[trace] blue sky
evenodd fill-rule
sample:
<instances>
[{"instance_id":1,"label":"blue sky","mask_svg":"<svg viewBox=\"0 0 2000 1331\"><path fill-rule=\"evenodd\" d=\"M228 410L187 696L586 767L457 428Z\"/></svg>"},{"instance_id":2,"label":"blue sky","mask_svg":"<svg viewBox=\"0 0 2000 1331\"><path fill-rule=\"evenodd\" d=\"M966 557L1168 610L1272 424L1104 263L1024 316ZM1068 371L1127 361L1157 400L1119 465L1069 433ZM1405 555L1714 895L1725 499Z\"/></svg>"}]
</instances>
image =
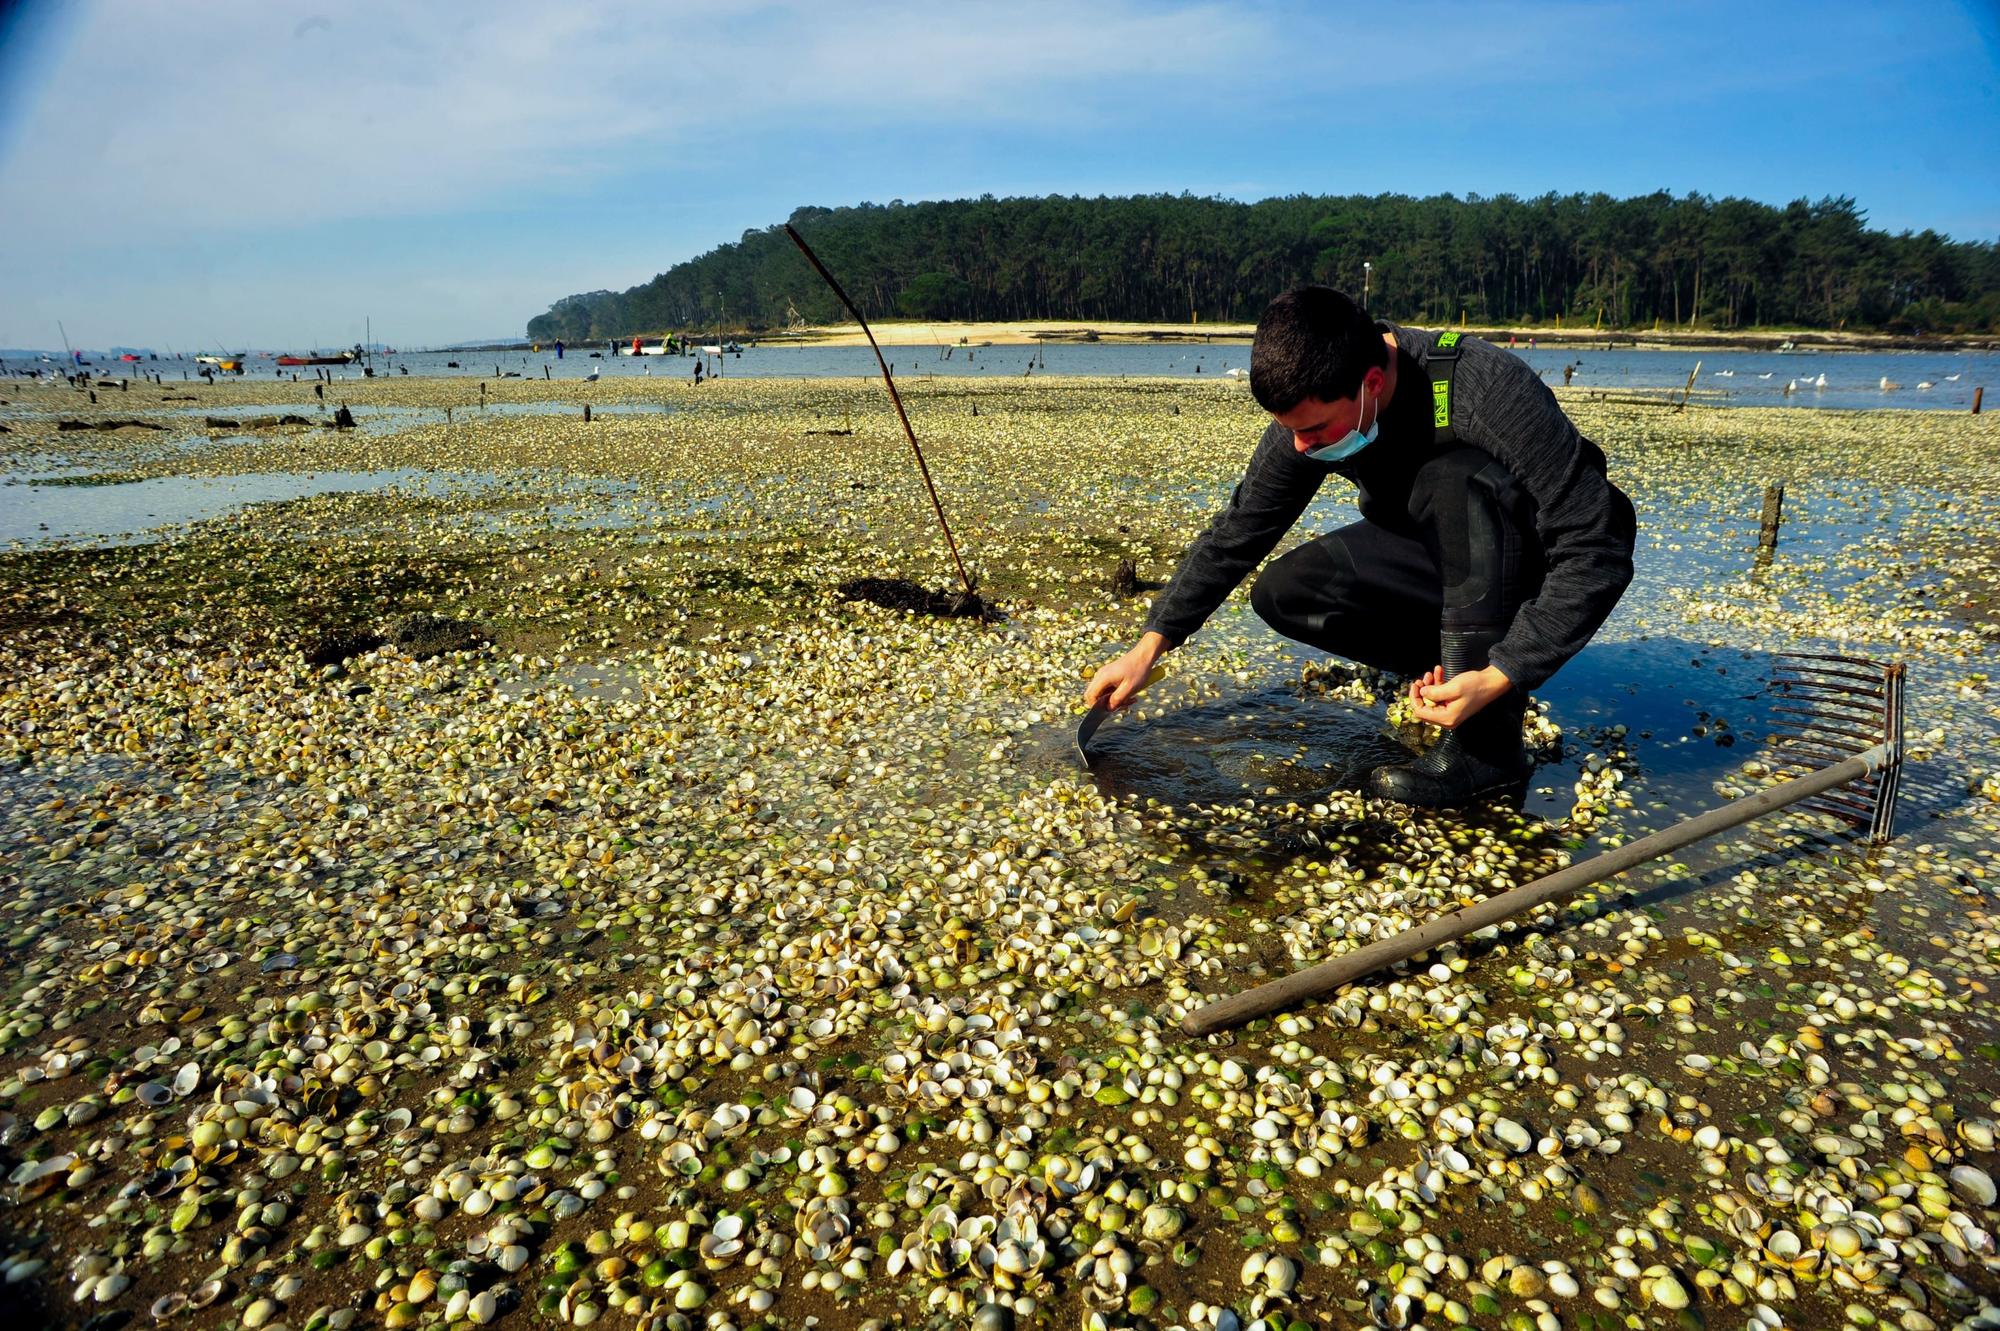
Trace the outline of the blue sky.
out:
<instances>
[{"instance_id":1,"label":"blue sky","mask_svg":"<svg viewBox=\"0 0 2000 1331\"><path fill-rule=\"evenodd\" d=\"M2000 13L1985 3L1198 4L1017 0L997 4L733 3L243 4L11 5L0 29L0 346L50 346L60 318L74 343L281 349L357 341L369 316L379 338L408 347L519 332L528 318L569 292L628 286L801 206L1015 194L1181 192L1249 199L1296 193L1702 192L1767 200L1851 194L1876 226L2000 240Z\"/></svg>"}]
</instances>

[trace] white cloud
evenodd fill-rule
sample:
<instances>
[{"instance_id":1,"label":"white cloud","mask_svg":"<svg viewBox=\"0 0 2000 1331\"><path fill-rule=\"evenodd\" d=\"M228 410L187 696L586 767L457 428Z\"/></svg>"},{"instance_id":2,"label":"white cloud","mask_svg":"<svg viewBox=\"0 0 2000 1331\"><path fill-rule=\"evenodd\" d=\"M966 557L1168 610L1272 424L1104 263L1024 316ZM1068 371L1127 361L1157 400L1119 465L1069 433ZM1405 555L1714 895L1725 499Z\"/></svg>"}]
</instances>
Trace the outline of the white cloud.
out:
<instances>
[{"instance_id":1,"label":"white cloud","mask_svg":"<svg viewBox=\"0 0 2000 1331\"><path fill-rule=\"evenodd\" d=\"M1035 2L998 8L824 5L648 6L342 4L319 12L265 4L105 4L83 13L0 168L0 204L29 240L67 243L144 228L156 234L236 232L347 220L431 215L588 186L618 172L669 170L681 158L707 160L734 135L790 129L807 141L829 123L862 128L927 118L1008 125L1044 120L1056 109L1085 123L1141 82L1177 96L1189 86L1242 87L1266 42L1261 23L1218 7L1078 6Z\"/></svg>"}]
</instances>

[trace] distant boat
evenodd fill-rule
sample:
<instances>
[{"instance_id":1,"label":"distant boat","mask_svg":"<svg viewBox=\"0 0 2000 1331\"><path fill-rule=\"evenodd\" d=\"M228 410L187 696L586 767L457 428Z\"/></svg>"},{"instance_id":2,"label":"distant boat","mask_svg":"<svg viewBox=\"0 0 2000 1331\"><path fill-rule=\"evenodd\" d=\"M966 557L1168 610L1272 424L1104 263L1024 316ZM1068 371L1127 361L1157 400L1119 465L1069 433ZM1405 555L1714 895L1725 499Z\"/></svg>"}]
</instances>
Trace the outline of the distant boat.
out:
<instances>
[{"instance_id":1,"label":"distant boat","mask_svg":"<svg viewBox=\"0 0 2000 1331\"><path fill-rule=\"evenodd\" d=\"M1794 341L1787 339L1777 349L1778 354L1815 354L1815 349L1800 347Z\"/></svg>"},{"instance_id":2,"label":"distant boat","mask_svg":"<svg viewBox=\"0 0 2000 1331\"><path fill-rule=\"evenodd\" d=\"M357 358L352 352L344 352L334 356L300 355L280 355L275 362L280 366L346 365Z\"/></svg>"},{"instance_id":3,"label":"distant boat","mask_svg":"<svg viewBox=\"0 0 2000 1331\"><path fill-rule=\"evenodd\" d=\"M243 365L242 355L233 356L205 355L196 355L197 363L212 365L226 372L242 373Z\"/></svg>"},{"instance_id":4,"label":"distant boat","mask_svg":"<svg viewBox=\"0 0 2000 1331\"><path fill-rule=\"evenodd\" d=\"M660 356L672 354L670 339L662 338L656 346L646 346L640 337L635 336L629 349L621 349L620 354L631 356Z\"/></svg>"},{"instance_id":5,"label":"distant boat","mask_svg":"<svg viewBox=\"0 0 2000 1331\"><path fill-rule=\"evenodd\" d=\"M123 362L139 362L142 358L136 354L126 353L120 355L119 359Z\"/></svg>"}]
</instances>

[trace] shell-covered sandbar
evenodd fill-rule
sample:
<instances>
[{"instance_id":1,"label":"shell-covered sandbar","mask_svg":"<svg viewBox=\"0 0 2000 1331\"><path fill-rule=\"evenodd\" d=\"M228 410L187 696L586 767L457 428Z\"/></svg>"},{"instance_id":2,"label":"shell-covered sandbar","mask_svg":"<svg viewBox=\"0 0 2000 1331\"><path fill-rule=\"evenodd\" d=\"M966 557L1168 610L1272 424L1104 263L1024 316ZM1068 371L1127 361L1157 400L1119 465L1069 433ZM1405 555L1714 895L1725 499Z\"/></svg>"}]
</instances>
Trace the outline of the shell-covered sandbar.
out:
<instances>
[{"instance_id":1,"label":"shell-covered sandbar","mask_svg":"<svg viewBox=\"0 0 2000 1331\"><path fill-rule=\"evenodd\" d=\"M1235 597L1083 772L1069 749L1083 676L1137 633L1146 599L1110 590L1120 560L1156 584L1231 487L1264 419L1238 382L910 380L902 392L993 622L911 615L840 597L851 578L953 576L879 381L452 381L342 381L323 404L295 383L143 386L92 403L64 386L0 386L0 1300L22 1326L786 1328L1710 1328L1998 1326L2000 619L2000 422L1990 415L1568 404L1640 511L1639 580L1608 627L1530 713L1543 768L1524 807L1437 816L1361 798L1351 769L1390 729L1398 683L1277 641ZM1187 1039L1177 1021L1200 1003L1378 938L1764 784L1762 670L1778 650L1839 650L1909 666L1908 768L1896 838L1880 851L1803 817L1745 832L1231 1037ZM1759 503L1768 483L1787 485L1776 558L1756 560ZM1352 511L1330 486L1306 521L1316 531ZM323 424L337 396L359 425Z\"/></svg>"}]
</instances>

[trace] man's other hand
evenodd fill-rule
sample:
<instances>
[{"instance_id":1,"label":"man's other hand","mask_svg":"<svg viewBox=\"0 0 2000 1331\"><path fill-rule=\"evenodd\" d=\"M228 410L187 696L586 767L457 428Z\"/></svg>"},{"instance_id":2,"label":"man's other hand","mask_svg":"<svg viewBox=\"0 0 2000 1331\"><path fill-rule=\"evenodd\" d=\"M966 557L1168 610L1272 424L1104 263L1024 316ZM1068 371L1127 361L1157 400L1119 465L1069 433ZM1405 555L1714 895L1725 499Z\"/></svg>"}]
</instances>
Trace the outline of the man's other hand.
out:
<instances>
[{"instance_id":1,"label":"man's other hand","mask_svg":"<svg viewBox=\"0 0 2000 1331\"><path fill-rule=\"evenodd\" d=\"M1447 679L1440 665L1413 682L1410 687L1412 714L1419 720L1448 729L1455 729L1508 691L1512 683L1503 672L1492 666L1462 673Z\"/></svg>"}]
</instances>

